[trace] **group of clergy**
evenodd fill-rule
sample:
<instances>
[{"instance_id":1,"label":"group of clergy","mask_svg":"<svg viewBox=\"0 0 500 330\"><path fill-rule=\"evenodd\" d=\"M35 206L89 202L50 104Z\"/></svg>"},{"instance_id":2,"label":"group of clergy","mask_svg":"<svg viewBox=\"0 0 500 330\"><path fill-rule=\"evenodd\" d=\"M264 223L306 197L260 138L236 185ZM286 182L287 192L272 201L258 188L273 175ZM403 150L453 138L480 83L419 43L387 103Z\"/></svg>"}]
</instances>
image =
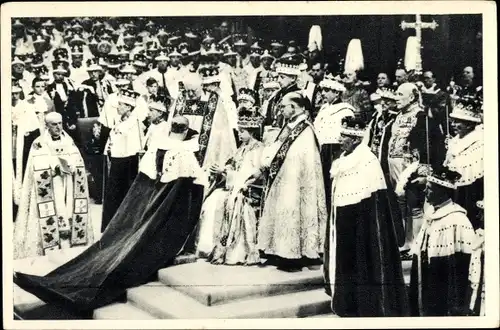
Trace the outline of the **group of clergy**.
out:
<instances>
[{"instance_id":1,"label":"group of clergy","mask_svg":"<svg viewBox=\"0 0 500 330\"><path fill-rule=\"evenodd\" d=\"M166 160L165 152L172 148L167 137L184 132L190 137L181 146L194 154L206 181L198 226L184 250L214 263L274 266L289 273L323 265L326 292L332 297L332 311L341 316L461 315L482 313L483 289L483 117L482 88L475 79L472 66L463 69L463 79L440 90L431 70L421 74L398 68L392 84L386 71L378 74L374 88L359 80L357 68L327 65L321 58L322 43L312 40L304 52L293 40L287 45L274 40L265 50L259 41L250 45L244 38L228 36L227 22L222 23L216 36L209 34L200 37L196 31L168 32L153 21L94 21L85 18L56 22L13 22L12 109L15 228L14 239L15 259L43 255L49 250L94 243L94 231L89 214L90 195L95 203L103 203L102 234L130 205L131 188L143 173L154 179L177 175L192 176L194 172L173 167L174 158ZM401 260L412 260L411 287L408 296L403 277Z\"/></svg>"}]
</instances>

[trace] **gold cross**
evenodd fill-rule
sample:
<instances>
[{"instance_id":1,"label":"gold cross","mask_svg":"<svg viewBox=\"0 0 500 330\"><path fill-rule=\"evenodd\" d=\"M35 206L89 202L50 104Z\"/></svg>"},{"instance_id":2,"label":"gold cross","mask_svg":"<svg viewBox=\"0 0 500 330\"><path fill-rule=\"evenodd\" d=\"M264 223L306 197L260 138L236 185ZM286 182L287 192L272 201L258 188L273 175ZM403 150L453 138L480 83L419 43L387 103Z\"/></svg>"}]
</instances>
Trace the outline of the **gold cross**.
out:
<instances>
[{"instance_id":1,"label":"gold cross","mask_svg":"<svg viewBox=\"0 0 500 330\"><path fill-rule=\"evenodd\" d=\"M430 29L435 30L438 26L437 22L434 20L431 22L422 22L420 14L416 14L416 18L415 22L410 23L403 20L400 25L400 26L403 31L406 29L415 29L416 33L416 38L418 42L418 53L417 51L418 56L416 66L416 71L421 72L422 68L422 64L421 51L422 47L421 42L422 37L421 35L422 29Z\"/></svg>"}]
</instances>

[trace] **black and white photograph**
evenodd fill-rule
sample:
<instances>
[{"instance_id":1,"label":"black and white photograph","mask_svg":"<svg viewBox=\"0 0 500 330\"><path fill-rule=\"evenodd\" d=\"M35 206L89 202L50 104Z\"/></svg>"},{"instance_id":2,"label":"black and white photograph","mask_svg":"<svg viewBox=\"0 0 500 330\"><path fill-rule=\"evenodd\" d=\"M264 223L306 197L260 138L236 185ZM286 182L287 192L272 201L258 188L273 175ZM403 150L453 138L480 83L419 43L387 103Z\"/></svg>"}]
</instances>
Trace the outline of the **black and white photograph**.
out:
<instances>
[{"instance_id":1,"label":"black and white photograph","mask_svg":"<svg viewBox=\"0 0 500 330\"><path fill-rule=\"evenodd\" d=\"M401 327L498 326L498 133L496 3L485 1L455 1L277 2L57 2L9 3L2 6L2 204L4 299L4 327L41 329L88 326L104 329L117 321L115 328L166 328L171 321L225 320L238 323L175 323L178 328L274 326L302 328L380 327L382 321Z\"/></svg>"}]
</instances>

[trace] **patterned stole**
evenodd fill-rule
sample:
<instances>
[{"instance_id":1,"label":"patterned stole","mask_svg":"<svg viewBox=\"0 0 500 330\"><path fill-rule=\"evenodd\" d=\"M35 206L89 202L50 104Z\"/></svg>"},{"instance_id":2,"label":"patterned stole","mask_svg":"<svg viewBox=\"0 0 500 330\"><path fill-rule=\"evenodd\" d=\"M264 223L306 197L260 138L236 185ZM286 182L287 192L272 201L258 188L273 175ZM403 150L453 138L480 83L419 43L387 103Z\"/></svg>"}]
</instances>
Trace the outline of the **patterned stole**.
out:
<instances>
[{"instance_id":1,"label":"patterned stole","mask_svg":"<svg viewBox=\"0 0 500 330\"><path fill-rule=\"evenodd\" d=\"M50 154L47 149L42 148L40 141L33 144L33 150L35 154L33 158L33 173L39 222L42 235L42 245L43 251L61 249L61 232L69 232L71 246L86 245L88 240L87 224L88 222L88 210L87 185L85 171L85 167L77 150L69 154L68 156L80 159L76 167L75 172L70 179L74 181L73 190L73 205L72 218L66 219L56 213L53 179L50 166Z\"/></svg>"},{"instance_id":2,"label":"patterned stole","mask_svg":"<svg viewBox=\"0 0 500 330\"><path fill-rule=\"evenodd\" d=\"M267 193L271 187L279 171L284 163L287 154L290 148L293 143L297 138L310 124L305 120L304 120L298 124L290 132L281 145L273 159L268 170L268 176L266 184L265 192L264 192L267 197Z\"/></svg>"},{"instance_id":3,"label":"patterned stole","mask_svg":"<svg viewBox=\"0 0 500 330\"><path fill-rule=\"evenodd\" d=\"M203 165L210 137L214 116L219 98L219 95L216 93L211 93L209 98L204 107L207 107L204 118L199 138L199 150L196 154L196 157L201 167Z\"/></svg>"},{"instance_id":4,"label":"patterned stole","mask_svg":"<svg viewBox=\"0 0 500 330\"><path fill-rule=\"evenodd\" d=\"M174 115L183 115L204 116L201 130L199 133L199 151L195 155L201 167L204 161L210 137L214 116L219 98L218 93L211 93L207 102L197 102L195 107L188 107L184 93L179 93L179 96L176 102L174 110Z\"/></svg>"}]
</instances>

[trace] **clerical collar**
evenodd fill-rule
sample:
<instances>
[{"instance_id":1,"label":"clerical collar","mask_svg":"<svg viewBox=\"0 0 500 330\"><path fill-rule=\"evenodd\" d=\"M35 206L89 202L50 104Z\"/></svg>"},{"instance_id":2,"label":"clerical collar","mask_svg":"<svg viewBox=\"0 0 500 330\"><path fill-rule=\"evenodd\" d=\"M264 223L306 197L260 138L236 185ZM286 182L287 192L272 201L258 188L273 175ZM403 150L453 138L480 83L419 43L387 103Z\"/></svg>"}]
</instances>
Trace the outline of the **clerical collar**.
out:
<instances>
[{"instance_id":1,"label":"clerical collar","mask_svg":"<svg viewBox=\"0 0 500 330\"><path fill-rule=\"evenodd\" d=\"M61 135L60 135L57 137L51 136L51 140L54 141L60 141L61 139Z\"/></svg>"},{"instance_id":2,"label":"clerical collar","mask_svg":"<svg viewBox=\"0 0 500 330\"><path fill-rule=\"evenodd\" d=\"M290 124L289 122L287 125L290 129L294 129L299 123L306 119L307 119L307 115L304 113L302 113L298 115L290 120Z\"/></svg>"},{"instance_id":3,"label":"clerical collar","mask_svg":"<svg viewBox=\"0 0 500 330\"><path fill-rule=\"evenodd\" d=\"M422 93L429 94L434 94L441 90L440 89L440 88L434 83L431 87L427 88L424 86L422 86Z\"/></svg>"},{"instance_id":4,"label":"clerical collar","mask_svg":"<svg viewBox=\"0 0 500 330\"><path fill-rule=\"evenodd\" d=\"M78 69L82 67L82 64L81 64L77 66L75 66L74 62L72 65L73 68Z\"/></svg>"}]
</instances>

